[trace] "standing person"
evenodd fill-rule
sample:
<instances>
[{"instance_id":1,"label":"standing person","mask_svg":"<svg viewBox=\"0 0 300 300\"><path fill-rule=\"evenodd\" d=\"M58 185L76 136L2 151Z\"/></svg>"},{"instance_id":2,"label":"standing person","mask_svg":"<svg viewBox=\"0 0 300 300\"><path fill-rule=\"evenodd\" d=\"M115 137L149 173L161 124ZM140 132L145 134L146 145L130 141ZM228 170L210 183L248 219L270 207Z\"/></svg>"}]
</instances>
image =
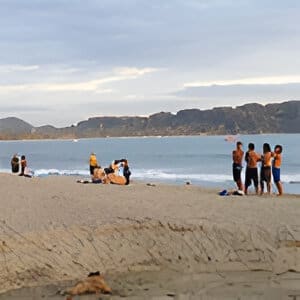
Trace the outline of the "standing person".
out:
<instances>
[{"instance_id":1,"label":"standing person","mask_svg":"<svg viewBox=\"0 0 300 300\"><path fill-rule=\"evenodd\" d=\"M266 182L267 186L267 193L270 194L271 192L271 164L272 154L270 145L268 143L264 143L263 146L263 154L261 158L262 163L261 167L260 180L260 184L261 190L260 194L262 195L264 192L264 182Z\"/></svg>"},{"instance_id":2,"label":"standing person","mask_svg":"<svg viewBox=\"0 0 300 300\"><path fill-rule=\"evenodd\" d=\"M283 189L280 177L280 170L282 158L281 156L282 150L282 146L280 145L276 145L274 149L273 158L274 156L272 167L272 171L274 182L277 188L278 192L278 196L284 195L283 194Z\"/></svg>"},{"instance_id":3,"label":"standing person","mask_svg":"<svg viewBox=\"0 0 300 300\"><path fill-rule=\"evenodd\" d=\"M255 150L255 146L253 143L249 143L248 146L248 151L247 151L245 156L245 160L247 163L245 179L245 193L247 196L247 191L252 182L253 181L256 193L257 195L258 193L258 175L257 162L261 160L261 156L254 151Z\"/></svg>"},{"instance_id":4,"label":"standing person","mask_svg":"<svg viewBox=\"0 0 300 300\"><path fill-rule=\"evenodd\" d=\"M96 154L92 152L89 159L90 175L92 175L93 177L94 171L95 168L100 168L100 166L98 166L97 157L96 159Z\"/></svg>"},{"instance_id":5,"label":"standing person","mask_svg":"<svg viewBox=\"0 0 300 300\"><path fill-rule=\"evenodd\" d=\"M11 167L12 173L15 173L13 174L19 173L20 167L20 160L17 154L14 154L11 160Z\"/></svg>"},{"instance_id":6,"label":"standing person","mask_svg":"<svg viewBox=\"0 0 300 300\"><path fill-rule=\"evenodd\" d=\"M238 189L243 191L243 186L241 178L242 165L243 155L244 157L244 152L242 149L242 142L238 141L236 144L236 149L232 151L232 155L233 163L232 167L233 173L233 178L237 185Z\"/></svg>"}]
</instances>

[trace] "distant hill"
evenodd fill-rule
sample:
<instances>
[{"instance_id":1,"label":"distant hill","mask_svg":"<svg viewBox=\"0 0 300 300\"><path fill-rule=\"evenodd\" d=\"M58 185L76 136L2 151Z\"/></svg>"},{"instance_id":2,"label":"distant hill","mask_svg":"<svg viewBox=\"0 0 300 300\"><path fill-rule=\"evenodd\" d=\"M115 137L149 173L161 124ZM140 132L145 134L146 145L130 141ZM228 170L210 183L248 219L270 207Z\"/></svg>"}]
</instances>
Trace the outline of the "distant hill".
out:
<instances>
[{"instance_id":1,"label":"distant hill","mask_svg":"<svg viewBox=\"0 0 300 300\"><path fill-rule=\"evenodd\" d=\"M26 122L16 118L10 118L0 119L0 139L13 139L76 138L95 137L118 136L137 136L160 135L171 135L232 134L278 133L300 133L300 101L290 101L278 104L274 104L262 105L254 103L248 104L234 108L228 107L219 107L208 110L188 109L179 111L175 114L167 112L162 112L151 115L148 117L94 117L84 121L79 122L76 126L72 126L63 128L58 128L48 125L39 127L35 127Z\"/></svg>"},{"instance_id":2,"label":"distant hill","mask_svg":"<svg viewBox=\"0 0 300 300\"><path fill-rule=\"evenodd\" d=\"M0 138L3 139L16 139L20 137L21 136L26 136L30 137L33 129L34 129L34 127L28 123L24 121L14 117L7 117L9 118L0 119Z\"/></svg>"}]
</instances>

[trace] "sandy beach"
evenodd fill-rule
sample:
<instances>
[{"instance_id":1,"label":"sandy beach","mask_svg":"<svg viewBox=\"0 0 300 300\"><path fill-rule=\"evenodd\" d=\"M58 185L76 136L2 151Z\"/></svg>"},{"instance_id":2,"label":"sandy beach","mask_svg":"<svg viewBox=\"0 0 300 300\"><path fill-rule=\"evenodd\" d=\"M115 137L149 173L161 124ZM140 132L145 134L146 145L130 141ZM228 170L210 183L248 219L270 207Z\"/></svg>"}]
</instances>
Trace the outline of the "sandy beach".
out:
<instances>
[{"instance_id":1,"label":"sandy beach","mask_svg":"<svg viewBox=\"0 0 300 300\"><path fill-rule=\"evenodd\" d=\"M0 299L25 299L25 294L29 293L28 299L34 299L33 295L51 295L51 299L64 299L55 292L86 276L89 272L98 270L105 275L115 294L101 297L137 299L185 299L189 291L189 299L231 299L246 287L245 299L272 299L264 296L274 294L273 299L291 299L288 295L300 295L300 246L300 195L268 196L219 196L216 190L189 185L175 186L155 183L153 187L141 182L134 182L128 186L79 184L74 177L53 176L31 179L0 173L1 196L0 225ZM79 299L100 299L93 296L84 296ZM21 288L38 286L39 288L21 290ZM257 298L250 298L258 290ZM213 292L206 289L213 286ZM215 296L223 294L222 298Z\"/></svg>"}]
</instances>

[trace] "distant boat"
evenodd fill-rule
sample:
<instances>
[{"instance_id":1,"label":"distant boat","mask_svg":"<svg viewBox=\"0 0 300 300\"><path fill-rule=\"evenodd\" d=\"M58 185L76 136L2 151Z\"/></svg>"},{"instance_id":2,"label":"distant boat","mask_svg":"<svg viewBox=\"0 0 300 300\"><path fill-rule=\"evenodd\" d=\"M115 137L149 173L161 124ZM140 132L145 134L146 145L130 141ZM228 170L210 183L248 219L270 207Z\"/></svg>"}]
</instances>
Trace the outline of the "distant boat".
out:
<instances>
[{"instance_id":1,"label":"distant boat","mask_svg":"<svg viewBox=\"0 0 300 300\"><path fill-rule=\"evenodd\" d=\"M226 136L224 139L225 141L230 142L235 142L237 140L237 136L229 135L230 136Z\"/></svg>"},{"instance_id":2,"label":"distant boat","mask_svg":"<svg viewBox=\"0 0 300 300\"><path fill-rule=\"evenodd\" d=\"M73 142L78 142L78 139L73 139Z\"/></svg>"}]
</instances>

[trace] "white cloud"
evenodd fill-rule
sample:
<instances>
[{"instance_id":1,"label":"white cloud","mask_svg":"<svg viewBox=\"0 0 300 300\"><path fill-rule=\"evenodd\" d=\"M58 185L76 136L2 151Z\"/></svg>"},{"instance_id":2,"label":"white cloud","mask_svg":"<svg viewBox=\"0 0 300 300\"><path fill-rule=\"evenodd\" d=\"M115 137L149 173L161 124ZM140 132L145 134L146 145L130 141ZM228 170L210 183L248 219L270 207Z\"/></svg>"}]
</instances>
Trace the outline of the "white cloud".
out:
<instances>
[{"instance_id":1,"label":"white cloud","mask_svg":"<svg viewBox=\"0 0 300 300\"><path fill-rule=\"evenodd\" d=\"M39 69L40 67L37 65L0 65L0 72L3 73L18 72L22 72L35 71Z\"/></svg>"},{"instance_id":2,"label":"white cloud","mask_svg":"<svg viewBox=\"0 0 300 300\"><path fill-rule=\"evenodd\" d=\"M115 69L116 73L122 76L126 76L133 77L141 76L146 74L156 72L161 70L162 69L152 68L140 68L142 69L126 67L124 68L117 68Z\"/></svg>"},{"instance_id":3,"label":"white cloud","mask_svg":"<svg viewBox=\"0 0 300 300\"><path fill-rule=\"evenodd\" d=\"M240 85L278 85L296 83L300 83L300 76L273 76L269 77L261 77L247 78L228 80L205 81L197 82L199 81L185 83L183 88L198 87L208 87L217 85L221 86Z\"/></svg>"},{"instance_id":4,"label":"white cloud","mask_svg":"<svg viewBox=\"0 0 300 300\"><path fill-rule=\"evenodd\" d=\"M22 84L0 85L0 93L27 92L41 91L44 92L78 92L89 91L99 93L111 93L113 89L102 88L103 85L115 82L136 79L146 74L156 72L160 70L155 68L127 68L116 68L112 73L107 76L87 81L58 83L53 82L49 83L34 83Z\"/></svg>"}]
</instances>

